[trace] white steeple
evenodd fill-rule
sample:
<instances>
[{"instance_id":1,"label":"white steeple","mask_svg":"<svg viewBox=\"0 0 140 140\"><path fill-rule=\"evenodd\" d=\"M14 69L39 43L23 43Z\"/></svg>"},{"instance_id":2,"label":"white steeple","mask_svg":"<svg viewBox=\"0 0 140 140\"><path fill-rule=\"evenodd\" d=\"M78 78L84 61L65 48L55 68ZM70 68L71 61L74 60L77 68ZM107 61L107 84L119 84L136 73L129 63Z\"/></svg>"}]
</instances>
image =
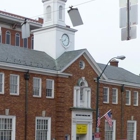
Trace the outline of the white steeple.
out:
<instances>
[{"instance_id":1,"label":"white steeple","mask_svg":"<svg viewBox=\"0 0 140 140\"><path fill-rule=\"evenodd\" d=\"M66 4L67 0L42 0L44 9L44 14L43 12L44 16L44 20L43 27L50 25L58 24L64 26L65 26L65 2Z\"/></svg>"},{"instance_id":2,"label":"white steeple","mask_svg":"<svg viewBox=\"0 0 140 140\"><path fill-rule=\"evenodd\" d=\"M42 0L43 4L44 14L44 20L43 27L32 31L34 35L34 48L35 50L44 51L53 58L56 59L60 56L65 52L74 50L75 42L75 33L77 30L71 28L65 24L65 3L68 1L66 0Z\"/></svg>"}]
</instances>

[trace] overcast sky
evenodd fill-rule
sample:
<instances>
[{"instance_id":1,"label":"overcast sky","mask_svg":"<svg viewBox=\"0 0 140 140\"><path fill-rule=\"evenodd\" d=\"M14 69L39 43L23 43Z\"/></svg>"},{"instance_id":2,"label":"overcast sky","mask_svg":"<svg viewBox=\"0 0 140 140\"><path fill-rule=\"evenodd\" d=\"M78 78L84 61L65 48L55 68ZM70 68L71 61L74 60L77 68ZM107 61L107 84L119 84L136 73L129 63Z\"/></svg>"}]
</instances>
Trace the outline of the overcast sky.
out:
<instances>
[{"instance_id":1,"label":"overcast sky","mask_svg":"<svg viewBox=\"0 0 140 140\"><path fill-rule=\"evenodd\" d=\"M137 27L137 38L129 41L121 41L121 30L119 27L119 0L68 0L66 4L66 8L72 5L78 8L83 20L84 24L84 25L77 27L73 27L79 31L77 33L76 31L75 40L75 49L81 49L86 48L91 54L95 60L97 62L106 64L111 58L120 55L125 55L126 59L122 61L120 59L119 66L128 70L129 71L138 75L140 74L140 27L138 24ZM37 17L43 17L43 4L41 0L3 0L0 4L0 10L1 10L24 16L31 18L37 19ZM71 26L71 28L73 28L67 12L66 13L66 24Z\"/></svg>"}]
</instances>

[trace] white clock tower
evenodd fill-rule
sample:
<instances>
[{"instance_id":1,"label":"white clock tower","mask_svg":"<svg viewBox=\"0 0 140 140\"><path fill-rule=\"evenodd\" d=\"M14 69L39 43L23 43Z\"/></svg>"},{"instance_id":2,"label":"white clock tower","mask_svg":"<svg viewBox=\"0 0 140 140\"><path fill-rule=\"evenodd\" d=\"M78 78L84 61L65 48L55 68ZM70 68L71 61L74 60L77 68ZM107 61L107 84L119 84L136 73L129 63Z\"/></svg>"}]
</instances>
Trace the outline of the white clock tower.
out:
<instances>
[{"instance_id":1,"label":"white clock tower","mask_svg":"<svg viewBox=\"0 0 140 140\"><path fill-rule=\"evenodd\" d=\"M65 2L66 4L67 0L42 0L43 4L44 14L44 20L42 28L35 30L31 31L34 33L34 48L35 50L44 51L53 58L56 59L66 51L69 51L74 50L75 40L75 32L78 30L72 29L65 24Z\"/></svg>"}]
</instances>

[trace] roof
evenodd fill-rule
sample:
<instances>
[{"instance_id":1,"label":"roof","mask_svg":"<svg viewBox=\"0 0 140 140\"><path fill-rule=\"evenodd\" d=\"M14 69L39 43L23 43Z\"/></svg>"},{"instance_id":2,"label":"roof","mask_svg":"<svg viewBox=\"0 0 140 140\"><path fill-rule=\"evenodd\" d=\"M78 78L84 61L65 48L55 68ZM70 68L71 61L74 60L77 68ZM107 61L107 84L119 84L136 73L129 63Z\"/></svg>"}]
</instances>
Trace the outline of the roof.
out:
<instances>
[{"instance_id":1,"label":"roof","mask_svg":"<svg viewBox=\"0 0 140 140\"><path fill-rule=\"evenodd\" d=\"M104 72L104 73L108 79L113 80L119 81L132 83L139 84L140 84L140 76L134 74L124 69L119 67L113 66L108 65ZM104 69L105 65L106 64L102 64L98 63L98 64L102 71Z\"/></svg>"},{"instance_id":2,"label":"roof","mask_svg":"<svg viewBox=\"0 0 140 140\"><path fill-rule=\"evenodd\" d=\"M29 66L39 68L53 70L59 71L65 67L67 65L76 57L81 53L85 50L80 50L74 51L66 52L63 54L56 60L51 57L46 53L41 51L33 50L16 46L8 45L9 44L4 44L0 43L0 62L3 62L12 64L16 64L25 66Z\"/></svg>"},{"instance_id":3,"label":"roof","mask_svg":"<svg viewBox=\"0 0 140 140\"><path fill-rule=\"evenodd\" d=\"M8 63L13 64L25 66L28 66L36 68L41 68L47 70L59 71L63 70L83 54L83 53L87 52L89 52L85 49L70 51L64 53L57 59L56 60L51 57L46 53L41 51L27 49L25 48L3 44L0 43L0 62ZM108 65L108 66L104 72L105 75L108 79L113 80L132 83L139 84L140 84L140 76L134 74L122 68ZM101 71L104 69L105 65L103 64L97 63L97 67L98 65L101 70L99 71Z\"/></svg>"}]
</instances>

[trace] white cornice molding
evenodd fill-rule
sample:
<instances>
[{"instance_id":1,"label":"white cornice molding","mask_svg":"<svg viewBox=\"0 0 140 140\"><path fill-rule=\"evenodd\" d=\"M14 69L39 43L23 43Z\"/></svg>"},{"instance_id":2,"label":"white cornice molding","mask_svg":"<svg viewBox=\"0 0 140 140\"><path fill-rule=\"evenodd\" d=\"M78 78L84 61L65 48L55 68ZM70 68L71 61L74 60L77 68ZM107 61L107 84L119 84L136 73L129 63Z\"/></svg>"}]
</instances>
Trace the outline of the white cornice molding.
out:
<instances>
[{"instance_id":1,"label":"white cornice molding","mask_svg":"<svg viewBox=\"0 0 140 140\"><path fill-rule=\"evenodd\" d=\"M24 72L29 70L31 73L41 74L46 75L56 76L61 77L68 77L72 76L72 74L60 72L60 71L51 70L39 68L27 66L20 65L7 63L1 62L0 63L0 68L3 69L12 70Z\"/></svg>"},{"instance_id":2,"label":"white cornice molding","mask_svg":"<svg viewBox=\"0 0 140 140\"><path fill-rule=\"evenodd\" d=\"M106 80L100 79L100 83L108 84L112 85L116 85L119 86L124 85L125 87L138 88L140 89L140 84L135 83L131 83L123 81L111 80L110 79ZM96 78L94 78L94 81L96 81Z\"/></svg>"}]
</instances>

